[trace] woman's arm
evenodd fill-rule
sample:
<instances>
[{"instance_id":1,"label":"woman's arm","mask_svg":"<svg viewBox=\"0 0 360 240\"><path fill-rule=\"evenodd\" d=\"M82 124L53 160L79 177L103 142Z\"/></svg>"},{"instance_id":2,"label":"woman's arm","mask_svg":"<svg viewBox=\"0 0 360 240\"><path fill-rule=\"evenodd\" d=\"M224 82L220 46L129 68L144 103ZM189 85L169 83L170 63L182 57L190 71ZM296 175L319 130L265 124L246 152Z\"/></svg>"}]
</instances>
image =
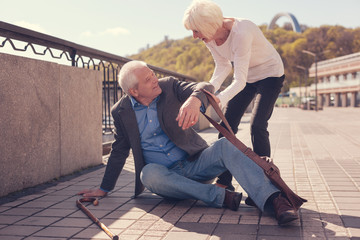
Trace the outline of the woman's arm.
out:
<instances>
[{"instance_id":1,"label":"woman's arm","mask_svg":"<svg viewBox=\"0 0 360 240\"><path fill-rule=\"evenodd\" d=\"M251 31L244 31L240 33L235 33L233 36L231 50L234 55L234 78L232 82L225 90L218 94L217 98L219 98L222 105L226 104L230 100L237 94L244 89L247 80L250 62L252 46L253 38Z\"/></svg>"},{"instance_id":2,"label":"woman's arm","mask_svg":"<svg viewBox=\"0 0 360 240\"><path fill-rule=\"evenodd\" d=\"M217 51L207 44L206 46L207 46L209 50L212 55L215 65L215 68L211 78L209 82L214 86L215 90L215 92L219 90L222 84L231 71L232 67L231 62L227 59L218 54Z\"/></svg>"}]
</instances>

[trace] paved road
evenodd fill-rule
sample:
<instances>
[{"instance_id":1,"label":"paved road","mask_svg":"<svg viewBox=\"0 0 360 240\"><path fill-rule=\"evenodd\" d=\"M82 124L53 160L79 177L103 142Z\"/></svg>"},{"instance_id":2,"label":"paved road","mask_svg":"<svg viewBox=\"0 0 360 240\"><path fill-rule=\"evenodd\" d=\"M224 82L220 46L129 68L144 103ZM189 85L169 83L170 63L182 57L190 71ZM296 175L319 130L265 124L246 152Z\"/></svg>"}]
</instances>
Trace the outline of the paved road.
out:
<instances>
[{"instance_id":1,"label":"paved road","mask_svg":"<svg viewBox=\"0 0 360 240\"><path fill-rule=\"evenodd\" d=\"M222 209L209 208L199 201L189 200L177 202L167 201L146 191L138 199L132 199L134 184L134 168L132 160L128 161L115 189L108 197L101 200L99 206L89 206L89 209L121 239L178 240L189 239L193 240L262 239L270 240L313 239L360 239L360 108L326 108L322 111L305 111L293 108L276 108L269 126L272 149L272 157L281 170L283 177L292 189L308 200L300 210L300 219L287 227L279 227L276 222L270 215L261 213L255 208L247 207L243 202L238 212ZM76 192L84 188L98 187L105 167L99 167L91 171L87 171L72 177L66 178L54 183L39 187L25 193L10 196L0 199L0 239L8 240L17 239L108 239L108 237L81 212L75 206ZM249 116L245 116L240 126L238 137L249 145ZM212 128L200 133L210 143L216 140L217 132ZM235 183L237 191L244 191Z\"/></svg>"}]
</instances>

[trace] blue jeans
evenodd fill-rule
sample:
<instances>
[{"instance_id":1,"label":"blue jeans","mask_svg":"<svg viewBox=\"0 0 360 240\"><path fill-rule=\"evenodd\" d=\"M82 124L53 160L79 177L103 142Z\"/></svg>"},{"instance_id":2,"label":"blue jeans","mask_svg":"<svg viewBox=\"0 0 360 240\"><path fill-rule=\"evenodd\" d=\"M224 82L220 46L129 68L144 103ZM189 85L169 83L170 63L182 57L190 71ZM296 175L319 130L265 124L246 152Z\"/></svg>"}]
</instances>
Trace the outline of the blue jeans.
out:
<instances>
[{"instance_id":1,"label":"blue jeans","mask_svg":"<svg viewBox=\"0 0 360 240\"><path fill-rule=\"evenodd\" d=\"M197 160L191 162L186 160L179 161L169 168L159 164L151 163L146 165L141 172L141 180L145 187L154 193L166 197L180 199L198 199L213 207L222 207L225 196L225 189L212 184L205 184L201 182L212 180L228 169L234 177L259 208L263 211L266 200L274 193L279 191L264 174L263 170L239 150L225 138L221 138L212 145L203 151Z\"/></svg>"}]
</instances>

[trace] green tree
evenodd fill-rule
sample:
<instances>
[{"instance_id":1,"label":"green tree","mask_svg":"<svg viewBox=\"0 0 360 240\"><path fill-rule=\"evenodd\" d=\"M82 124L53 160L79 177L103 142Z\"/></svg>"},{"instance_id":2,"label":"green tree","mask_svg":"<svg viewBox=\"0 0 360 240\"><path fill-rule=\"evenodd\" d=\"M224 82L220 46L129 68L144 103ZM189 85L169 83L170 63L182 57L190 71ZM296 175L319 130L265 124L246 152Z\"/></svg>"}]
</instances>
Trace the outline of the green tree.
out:
<instances>
[{"instance_id":1,"label":"green tree","mask_svg":"<svg viewBox=\"0 0 360 240\"><path fill-rule=\"evenodd\" d=\"M300 79L304 79L304 71L296 67L299 65L308 68L314 63L314 58L301 51L306 50L317 53L319 61L354 53L360 51L360 28L350 29L339 26L330 26L326 25L318 27L312 28L303 25L301 28L305 31L299 34L291 30L287 24L283 27L278 27L272 30L268 30L266 25L259 26L265 36L280 54L284 63L286 78L286 82L283 91L287 91L289 87L295 86L299 85ZM196 40L190 36L183 39L173 40L166 38L158 44L150 48L145 49L136 54L128 57L134 59L142 60L152 65L191 76L201 81L209 81L212 75L214 68L214 62L210 53L202 41ZM232 74L230 74L224 83L224 87L232 82ZM309 78L308 85L314 80Z\"/></svg>"}]
</instances>

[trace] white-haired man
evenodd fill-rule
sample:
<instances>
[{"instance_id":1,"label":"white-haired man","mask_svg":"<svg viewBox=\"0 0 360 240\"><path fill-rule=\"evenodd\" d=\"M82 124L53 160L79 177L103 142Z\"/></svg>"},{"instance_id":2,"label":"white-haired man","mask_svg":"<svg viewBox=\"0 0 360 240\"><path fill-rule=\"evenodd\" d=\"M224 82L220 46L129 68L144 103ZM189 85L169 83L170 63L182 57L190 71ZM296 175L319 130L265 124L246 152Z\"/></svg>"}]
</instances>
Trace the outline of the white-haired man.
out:
<instances>
[{"instance_id":1,"label":"white-haired man","mask_svg":"<svg viewBox=\"0 0 360 240\"><path fill-rule=\"evenodd\" d=\"M191 83L178 80L172 77L168 77L158 80L154 73L143 61L131 61L123 66L119 75L119 84L127 94L116 103L112 109L112 114L116 128L115 139L102 182L99 189L93 190L84 190L79 193L85 196L104 196L113 189L129 154L129 150L132 149L135 163L135 196L141 194L145 187L154 193L164 197L180 199L198 199L213 207L224 207L237 211L243 194L230 191L213 184L204 184L203 182L213 179L225 171L229 170L242 187L262 211L266 204L274 208L279 224L285 224L298 218L297 212L293 209L286 198L281 195L279 189L275 187L265 175L261 168L223 137L210 146L191 128L197 120L200 109L204 110L209 103L202 89L212 92L214 89L212 85L207 83Z\"/></svg>"}]
</instances>

